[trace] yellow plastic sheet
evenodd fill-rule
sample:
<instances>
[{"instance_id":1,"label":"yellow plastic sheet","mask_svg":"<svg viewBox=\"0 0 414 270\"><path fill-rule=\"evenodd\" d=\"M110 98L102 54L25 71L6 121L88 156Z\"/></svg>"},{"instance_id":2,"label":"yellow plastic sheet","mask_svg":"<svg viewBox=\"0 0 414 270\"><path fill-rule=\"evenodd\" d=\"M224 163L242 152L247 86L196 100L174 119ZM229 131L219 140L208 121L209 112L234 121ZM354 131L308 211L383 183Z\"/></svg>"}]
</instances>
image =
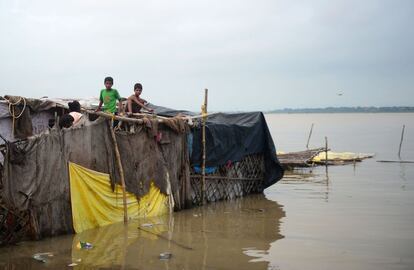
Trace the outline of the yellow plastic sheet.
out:
<instances>
[{"instance_id":1,"label":"yellow plastic sheet","mask_svg":"<svg viewBox=\"0 0 414 270\"><path fill-rule=\"evenodd\" d=\"M373 157L374 154L355 153L349 152L336 152L328 151L328 160L331 161L347 161L360 160ZM326 159L326 154L325 152L321 152L311 160L314 162L324 162Z\"/></svg>"},{"instance_id":2,"label":"yellow plastic sheet","mask_svg":"<svg viewBox=\"0 0 414 270\"><path fill-rule=\"evenodd\" d=\"M79 233L85 230L110 224L116 222L123 221L123 209L122 188L117 184L113 192L110 183L109 175L88 169L73 163L69 163L69 171L72 211L73 224L75 232ZM135 195L128 192L126 193L127 203L128 218L152 217L162 215L168 213L168 196L161 193L159 189L151 182L149 193L144 196L138 201Z\"/></svg>"}]
</instances>

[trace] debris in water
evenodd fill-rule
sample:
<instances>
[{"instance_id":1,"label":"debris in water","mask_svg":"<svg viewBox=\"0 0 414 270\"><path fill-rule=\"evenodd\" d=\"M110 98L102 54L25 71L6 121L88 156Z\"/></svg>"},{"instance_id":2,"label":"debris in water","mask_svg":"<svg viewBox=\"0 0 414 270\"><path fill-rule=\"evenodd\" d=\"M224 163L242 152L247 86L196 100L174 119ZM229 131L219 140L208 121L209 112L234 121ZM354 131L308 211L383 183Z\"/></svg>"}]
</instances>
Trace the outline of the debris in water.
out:
<instances>
[{"instance_id":1,"label":"debris in water","mask_svg":"<svg viewBox=\"0 0 414 270\"><path fill-rule=\"evenodd\" d=\"M87 242L79 241L76 246L79 249L92 249L93 247L93 245L92 244Z\"/></svg>"},{"instance_id":2,"label":"debris in water","mask_svg":"<svg viewBox=\"0 0 414 270\"><path fill-rule=\"evenodd\" d=\"M71 267L76 266L79 264L75 263L72 263L67 266Z\"/></svg>"},{"instance_id":3,"label":"debris in water","mask_svg":"<svg viewBox=\"0 0 414 270\"><path fill-rule=\"evenodd\" d=\"M162 252L164 253L160 253L159 258L161 260L166 260L171 259L172 255L172 253L168 252Z\"/></svg>"},{"instance_id":4,"label":"debris in water","mask_svg":"<svg viewBox=\"0 0 414 270\"><path fill-rule=\"evenodd\" d=\"M43 253L37 253L33 255L33 259L34 259L43 263L46 263L48 258L51 257L53 257L53 254L50 252L47 252Z\"/></svg>"},{"instance_id":5,"label":"debris in water","mask_svg":"<svg viewBox=\"0 0 414 270\"><path fill-rule=\"evenodd\" d=\"M161 222L157 223L144 223L139 225L139 227L144 228L151 228L157 225L161 225L164 223L160 223Z\"/></svg>"},{"instance_id":6,"label":"debris in water","mask_svg":"<svg viewBox=\"0 0 414 270\"><path fill-rule=\"evenodd\" d=\"M242 209L242 211L251 212L264 212L264 209L260 209L250 208L246 208Z\"/></svg>"}]
</instances>

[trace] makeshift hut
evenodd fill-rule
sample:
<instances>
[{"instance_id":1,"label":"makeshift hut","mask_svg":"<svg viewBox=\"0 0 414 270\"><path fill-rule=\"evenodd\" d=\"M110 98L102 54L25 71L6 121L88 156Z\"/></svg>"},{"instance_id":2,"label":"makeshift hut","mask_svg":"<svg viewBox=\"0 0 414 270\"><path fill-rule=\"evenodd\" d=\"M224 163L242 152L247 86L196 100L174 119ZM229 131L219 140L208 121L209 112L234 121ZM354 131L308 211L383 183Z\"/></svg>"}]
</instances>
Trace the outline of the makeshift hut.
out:
<instances>
[{"instance_id":1,"label":"makeshift hut","mask_svg":"<svg viewBox=\"0 0 414 270\"><path fill-rule=\"evenodd\" d=\"M206 123L206 169L207 173L206 180L206 201L213 201L238 197L252 193L258 193L275 183L283 177L283 170L277 159L275 147L262 112L250 112L248 113L235 113L229 114L219 113L208 115ZM199 201L201 197L200 190L201 183L200 168L202 161L202 151L201 130L200 125L196 125L192 130L193 140L191 158L192 169L191 182L194 192L193 201Z\"/></svg>"},{"instance_id":2,"label":"makeshift hut","mask_svg":"<svg viewBox=\"0 0 414 270\"><path fill-rule=\"evenodd\" d=\"M201 204L203 198L208 202L237 197L253 193L259 193L282 178L283 171L277 159L274 145L262 113L214 114L208 116L206 124L206 162L205 191L202 186L200 169L201 159L201 119L193 113L149 105L155 109L155 115L135 115L134 119L101 114L97 120L94 111L85 111L85 121L75 127L60 129L48 124L65 112L66 103L47 100L37 101L45 110L35 110L30 106L8 99L8 113L0 121L2 140L2 155L5 159L0 162L0 244L5 244L29 237L33 239L82 231L91 228L121 221L126 217L131 218L147 217L165 214L173 210L179 210ZM16 138L10 129L20 129L13 120L18 109L20 114L26 114L30 121L38 112L45 112L44 122L49 125L40 132L28 132L26 137ZM3 129L2 121L11 121L12 125ZM118 125L114 128L113 120L119 120Z\"/></svg>"},{"instance_id":3,"label":"makeshift hut","mask_svg":"<svg viewBox=\"0 0 414 270\"><path fill-rule=\"evenodd\" d=\"M54 119L54 109L56 108L56 104L47 100L29 99L21 97L5 96L5 98L0 97L0 128L2 137L11 142L20 139L25 139L30 136L39 134L48 129L49 119Z\"/></svg>"}]
</instances>

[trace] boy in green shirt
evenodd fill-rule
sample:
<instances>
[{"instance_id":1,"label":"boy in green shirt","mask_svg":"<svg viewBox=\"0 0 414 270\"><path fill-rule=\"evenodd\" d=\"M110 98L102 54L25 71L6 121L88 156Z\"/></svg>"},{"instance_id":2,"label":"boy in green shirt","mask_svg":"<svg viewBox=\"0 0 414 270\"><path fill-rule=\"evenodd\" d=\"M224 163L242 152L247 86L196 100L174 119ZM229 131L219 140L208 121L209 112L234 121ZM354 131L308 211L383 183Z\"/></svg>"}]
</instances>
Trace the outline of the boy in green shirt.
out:
<instances>
[{"instance_id":1,"label":"boy in green shirt","mask_svg":"<svg viewBox=\"0 0 414 270\"><path fill-rule=\"evenodd\" d=\"M118 113L123 113L123 109L120 95L116 89L112 88L113 84L113 78L111 77L106 77L104 81L105 89L100 90L100 95L99 99L100 101L97 110L98 111L102 110L101 109L103 103L104 105L103 111L106 112L116 114L117 112L116 107L116 103L118 99Z\"/></svg>"}]
</instances>

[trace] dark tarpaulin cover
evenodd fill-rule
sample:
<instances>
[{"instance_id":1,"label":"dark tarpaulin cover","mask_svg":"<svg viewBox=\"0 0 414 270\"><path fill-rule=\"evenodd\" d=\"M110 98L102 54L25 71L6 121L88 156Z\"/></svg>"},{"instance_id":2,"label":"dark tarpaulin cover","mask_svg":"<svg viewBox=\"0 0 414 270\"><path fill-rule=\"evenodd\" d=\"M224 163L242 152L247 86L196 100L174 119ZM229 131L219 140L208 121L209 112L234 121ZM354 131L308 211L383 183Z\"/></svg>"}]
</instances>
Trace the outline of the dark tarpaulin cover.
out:
<instances>
[{"instance_id":1,"label":"dark tarpaulin cover","mask_svg":"<svg viewBox=\"0 0 414 270\"><path fill-rule=\"evenodd\" d=\"M165 107L156 105L151 103L150 102L147 106L152 109L153 109L155 114L162 116L171 117L173 117L179 114L181 114L189 116L193 116L198 115L195 113L190 111L184 110L178 110Z\"/></svg>"},{"instance_id":2,"label":"dark tarpaulin cover","mask_svg":"<svg viewBox=\"0 0 414 270\"><path fill-rule=\"evenodd\" d=\"M284 171L279 162L276 155L276 150L266 122L263 113L259 112L250 112L246 113L220 113L209 115L207 119L206 128L206 167L225 165L228 161L237 162L247 155L260 153L264 154L265 167L264 184L263 188L267 188L282 178ZM195 165L200 165L202 160L202 154L201 127L193 128L193 136L194 134L191 161Z\"/></svg>"}]
</instances>

